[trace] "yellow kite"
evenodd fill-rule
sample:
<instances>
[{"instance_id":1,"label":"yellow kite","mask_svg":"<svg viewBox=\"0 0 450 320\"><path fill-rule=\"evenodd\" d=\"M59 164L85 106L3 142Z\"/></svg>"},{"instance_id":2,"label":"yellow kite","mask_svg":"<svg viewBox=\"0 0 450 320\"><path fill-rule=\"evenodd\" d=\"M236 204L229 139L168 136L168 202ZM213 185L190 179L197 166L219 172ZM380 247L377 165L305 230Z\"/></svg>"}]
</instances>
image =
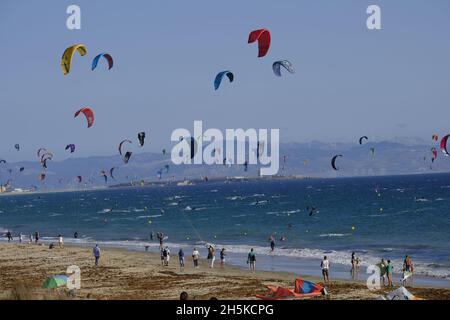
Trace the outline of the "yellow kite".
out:
<instances>
[{"instance_id":1,"label":"yellow kite","mask_svg":"<svg viewBox=\"0 0 450 320\"><path fill-rule=\"evenodd\" d=\"M78 51L81 56L83 56L87 54L87 48L82 44L76 44L66 49L63 54L61 62L61 65L64 75L67 75L70 71L72 58L76 50L77 51Z\"/></svg>"}]
</instances>

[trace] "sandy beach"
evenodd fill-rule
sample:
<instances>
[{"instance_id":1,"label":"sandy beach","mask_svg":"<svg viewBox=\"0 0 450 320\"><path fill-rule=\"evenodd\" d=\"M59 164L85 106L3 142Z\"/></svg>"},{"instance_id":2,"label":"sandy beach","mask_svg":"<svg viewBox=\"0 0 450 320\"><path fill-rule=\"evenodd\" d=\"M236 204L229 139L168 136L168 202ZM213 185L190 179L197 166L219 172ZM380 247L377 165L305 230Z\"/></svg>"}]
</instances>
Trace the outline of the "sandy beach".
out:
<instances>
[{"instance_id":1,"label":"sandy beach","mask_svg":"<svg viewBox=\"0 0 450 320\"><path fill-rule=\"evenodd\" d=\"M113 300L124 299L179 299L180 292L187 291L191 300L201 300L215 297L221 300L228 299L255 299L255 295L266 293L266 284L293 287L294 275L290 273L258 271L254 274L245 269L229 266L221 268L219 264L213 270L208 267L205 260L200 261L200 269L194 269L190 257L186 257L186 267L182 270L178 264L178 259L172 252L172 259L169 267L162 267L159 254L147 252L136 252L119 249L103 248L100 266L95 268L91 247L71 247L49 249L47 245L5 243L0 245L0 299L109 299ZM60 293L42 288L42 284L48 276L65 273L69 265L77 265L81 270L81 289L76 291L75 297L67 297L62 289ZM330 294L327 299L373 299L389 290L370 292L362 282L336 281L327 288ZM425 299L443 299L450 300L450 289L418 288L408 288L412 293ZM309 280L320 282L320 278L304 277ZM314 299L326 299L321 296Z\"/></svg>"}]
</instances>

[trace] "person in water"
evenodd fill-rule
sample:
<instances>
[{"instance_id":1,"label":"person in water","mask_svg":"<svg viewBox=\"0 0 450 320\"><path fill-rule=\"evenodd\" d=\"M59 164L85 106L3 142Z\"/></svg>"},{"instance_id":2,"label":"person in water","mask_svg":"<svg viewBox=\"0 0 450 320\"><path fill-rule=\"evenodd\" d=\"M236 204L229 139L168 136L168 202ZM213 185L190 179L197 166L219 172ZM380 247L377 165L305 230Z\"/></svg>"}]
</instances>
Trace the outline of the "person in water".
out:
<instances>
[{"instance_id":1,"label":"person in water","mask_svg":"<svg viewBox=\"0 0 450 320\"><path fill-rule=\"evenodd\" d=\"M270 239L270 243L271 251L273 252L275 248L275 240L273 236L270 236L269 241Z\"/></svg>"},{"instance_id":2,"label":"person in water","mask_svg":"<svg viewBox=\"0 0 450 320\"><path fill-rule=\"evenodd\" d=\"M247 264L249 264L250 268L250 269L252 272L256 272L256 256L252 247L249 253L247 260Z\"/></svg>"},{"instance_id":3,"label":"person in water","mask_svg":"<svg viewBox=\"0 0 450 320\"><path fill-rule=\"evenodd\" d=\"M74 238L77 239L78 238L78 234L77 230L74 234Z\"/></svg>"}]
</instances>

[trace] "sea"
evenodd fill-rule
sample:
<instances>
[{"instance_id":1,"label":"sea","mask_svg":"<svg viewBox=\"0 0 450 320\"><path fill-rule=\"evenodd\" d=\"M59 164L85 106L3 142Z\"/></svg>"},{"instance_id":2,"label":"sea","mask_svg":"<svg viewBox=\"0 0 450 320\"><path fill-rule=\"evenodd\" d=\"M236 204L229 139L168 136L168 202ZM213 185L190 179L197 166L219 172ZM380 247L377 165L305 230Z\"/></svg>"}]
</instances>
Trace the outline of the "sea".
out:
<instances>
[{"instance_id":1,"label":"sea","mask_svg":"<svg viewBox=\"0 0 450 320\"><path fill-rule=\"evenodd\" d=\"M353 251L361 262L360 272L355 276L362 282L367 278L366 267L380 262L380 258L391 259L399 280L404 256L409 254L414 264L416 285L450 287L450 174L320 179L284 179L204 182L186 186L168 185L160 186L110 188L99 190L84 190L0 196L0 234L10 230L15 237L19 232L27 237L38 230L44 242L52 242L61 233L66 243L90 246L97 243L104 247L117 247L140 251L159 251L159 243L156 238L156 232L164 232L166 243L175 255L181 247L188 257L195 246L206 258L206 245L211 244L227 250L226 262L245 268L247 252L253 247L257 255L257 268L262 270L285 271L301 275L320 276L320 261L325 254L331 262L331 278L350 279L350 258ZM269 236L274 236L276 243L275 251L270 251ZM72 238L77 231L78 239Z\"/></svg>"}]
</instances>

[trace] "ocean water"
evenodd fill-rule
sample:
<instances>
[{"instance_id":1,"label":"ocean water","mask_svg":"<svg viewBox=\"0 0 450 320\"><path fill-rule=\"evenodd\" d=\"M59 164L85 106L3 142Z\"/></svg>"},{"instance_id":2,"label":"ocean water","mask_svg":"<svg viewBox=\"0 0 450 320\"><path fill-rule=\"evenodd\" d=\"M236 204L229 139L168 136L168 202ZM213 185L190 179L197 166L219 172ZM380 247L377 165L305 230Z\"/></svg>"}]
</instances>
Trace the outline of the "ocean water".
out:
<instances>
[{"instance_id":1,"label":"ocean water","mask_svg":"<svg viewBox=\"0 0 450 320\"><path fill-rule=\"evenodd\" d=\"M15 195L4 195L0 197L0 233L11 230L15 236L20 232L27 235L38 230L44 239L50 240L62 233L66 242L87 243L99 242L103 245L128 247L141 251L146 244L154 251L158 245L156 240L150 242L150 233L160 231L166 233L174 254L180 245L187 249L209 243L226 248L232 260L245 255L252 246L260 256L276 257L271 263L270 269L282 269L286 262L307 259L318 261L325 253L335 265L350 266L350 252L355 251L360 258L363 266L378 263L381 257L392 260L397 271L401 268L405 254L412 256L416 272L423 276L450 280L450 174L430 175L300 180L284 180L200 183L192 186L177 186L130 188L113 188L105 190ZM270 255L268 238L272 234L276 239L276 251ZM311 217L306 206L314 206L316 211ZM80 239L70 239L76 230ZM278 267L274 261L280 261ZM270 261L265 258L259 261Z\"/></svg>"}]
</instances>

